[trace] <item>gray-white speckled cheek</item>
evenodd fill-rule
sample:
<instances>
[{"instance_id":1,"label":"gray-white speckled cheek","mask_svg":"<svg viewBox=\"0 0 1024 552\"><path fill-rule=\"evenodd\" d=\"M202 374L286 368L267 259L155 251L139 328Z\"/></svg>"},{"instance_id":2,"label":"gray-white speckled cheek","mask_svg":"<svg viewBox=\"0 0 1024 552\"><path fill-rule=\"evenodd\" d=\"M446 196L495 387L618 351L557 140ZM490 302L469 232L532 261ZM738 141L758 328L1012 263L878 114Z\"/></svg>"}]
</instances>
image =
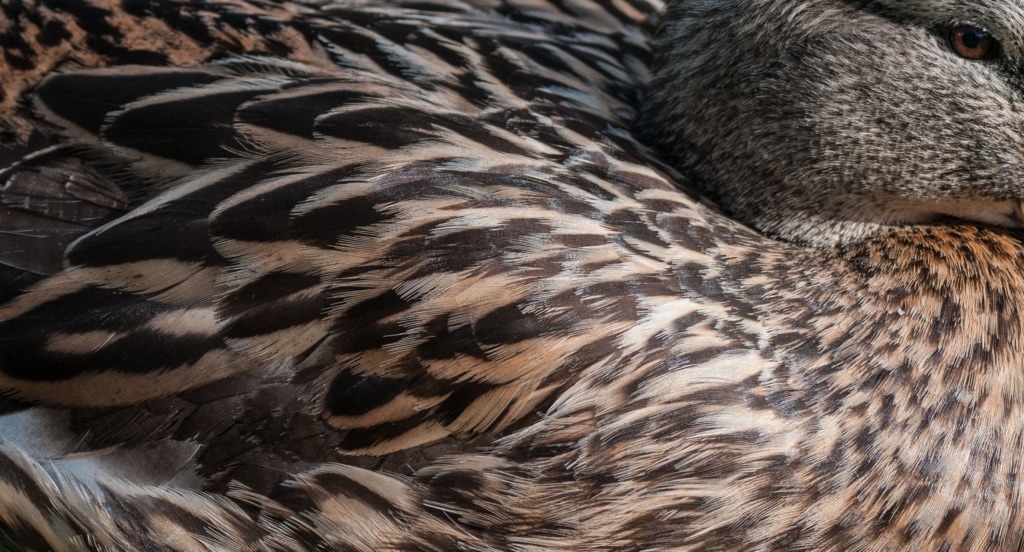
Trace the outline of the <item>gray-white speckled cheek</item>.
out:
<instances>
[{"instance_id":1,"label":"gray-white speckled cheek","mask_svg":"<svg viewBox=\"0 0 1024 552\"><path fill-rule=\"evenodd\" d=\"M802 242L826 244L854 241L904 223L924 222L940 216L953 216L988 223L1009 224L1010 200L1024 196L1024 121L1015 58L975 61L960 58L947 44L948 25L959 20L973 20L977 8L965 9L961 19L944 16L923 21L913 12L859 2L827 1L815 3L777 2L768 10L760 2L733 2L728 9L701 2L677 2L670 7L670 23L663 27L645 128L659 128L652 138L677 157L735 215L767 233ZM1008 9L1020 17L1020 6L1005 6L988 17L1001 18ZM1008 22L1004 35L1018 27Z\"/></svg>"}]
</instances>

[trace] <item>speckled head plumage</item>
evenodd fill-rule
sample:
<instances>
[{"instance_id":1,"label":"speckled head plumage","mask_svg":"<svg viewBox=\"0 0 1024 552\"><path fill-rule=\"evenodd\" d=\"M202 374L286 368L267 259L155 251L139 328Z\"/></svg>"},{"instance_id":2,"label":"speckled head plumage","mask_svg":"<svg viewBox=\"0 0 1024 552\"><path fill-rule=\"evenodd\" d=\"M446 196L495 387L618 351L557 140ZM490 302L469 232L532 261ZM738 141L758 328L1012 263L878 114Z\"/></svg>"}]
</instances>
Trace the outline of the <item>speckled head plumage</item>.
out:
<instances>
[{"instance_id":1,"label":"speckled head plumage","mask_svg":"<svg viewBox=\"0 0 1024 552\"><path fill-rule=\"evenodd\" d=\"M671 1L657 39L658 51L642 129L739 218L771 235L798 242L826 245L850 242L909 223L927 223L947 216L1003 226L1021 226L1018 202L1024 195L1024 82L1021 69L1024 5L1017 2L875 2L832 0L819 2L701 1ZM988 59L970 60L957 53L950 43L950 33L966 24L988 32L999 43Z\"/></svg>"}]
</instances>

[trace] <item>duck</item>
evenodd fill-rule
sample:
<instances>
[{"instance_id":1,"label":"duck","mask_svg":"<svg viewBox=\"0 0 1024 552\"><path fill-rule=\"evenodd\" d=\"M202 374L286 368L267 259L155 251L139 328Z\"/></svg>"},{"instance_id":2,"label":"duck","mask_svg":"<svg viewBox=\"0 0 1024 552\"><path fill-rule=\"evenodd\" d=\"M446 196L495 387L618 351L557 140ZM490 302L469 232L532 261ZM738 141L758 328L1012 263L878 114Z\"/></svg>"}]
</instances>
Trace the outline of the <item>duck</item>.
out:
<instances>
[{"instance_id":1,"label":"duck","mask_svg":"<svg viewBox=\"0 0 1024 552\"><path fill-rule=\"evenodd\" d=\"M685 550L1022 550L1024 541L1019 452L1024 441L1024 214L1024 123L1020 74L1024 8L1019 2L790 0L401 1L232 0L217 2L4 3L0 241L0 547L16 550L392 550L396 551Z\"/></svg>"}]
</instances>

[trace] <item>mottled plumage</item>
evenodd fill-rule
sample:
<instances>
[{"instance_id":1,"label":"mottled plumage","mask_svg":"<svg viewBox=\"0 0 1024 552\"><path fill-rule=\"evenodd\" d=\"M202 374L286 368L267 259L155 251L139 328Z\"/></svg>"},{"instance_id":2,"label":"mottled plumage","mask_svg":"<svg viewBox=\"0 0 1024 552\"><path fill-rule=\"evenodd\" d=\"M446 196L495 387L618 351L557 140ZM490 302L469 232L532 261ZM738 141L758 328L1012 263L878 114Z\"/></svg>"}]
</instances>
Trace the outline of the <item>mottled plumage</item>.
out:
<instances>
[{"instance_id":1,"label":"mottled plumage","mask_svg":"<svg viewBox=\"0 0 1024 552\"><path fill-rule=\"evenodd\" d=\"M654 33L660 4L638 0L411 2L91 2L6 3L0 10L2 124L10 143L0 184L0 545L34 550L1024 550L1024 509L1017 479L1024 433L1022 187L1020 84L1024 7L1020 2L677 0ZM1001 49L993 59L963 60L946 40L951 28L971 24L998 38Z\"/></svg>"}]
</instances>

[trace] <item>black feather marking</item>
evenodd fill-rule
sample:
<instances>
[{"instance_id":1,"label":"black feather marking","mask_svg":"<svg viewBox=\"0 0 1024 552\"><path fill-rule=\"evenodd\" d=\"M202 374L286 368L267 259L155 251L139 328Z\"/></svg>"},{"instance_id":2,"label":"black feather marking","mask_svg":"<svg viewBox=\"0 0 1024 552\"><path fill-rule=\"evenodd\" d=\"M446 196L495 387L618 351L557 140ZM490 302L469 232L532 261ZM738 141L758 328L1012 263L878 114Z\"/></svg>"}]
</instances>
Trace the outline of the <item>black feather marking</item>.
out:
<instances>
[{"instance_id":1,"label":"black feather marking","mask_svg":"<svg viewBox=\"0 0 1024 552\"><path fill-rule=\"evenodd\" d=\"M444 130L448 130L495 151L519 155L529 155L533 153L491 132L478 120L452 113L438 115L403 107L382 106L362 108L324 116L317 122L316 131L326 135L354 139L388 149L396 149L423 140L440 136Z\"/></svg>"},{"instance_id":2,"label":"black feather marking","mask_svg":"<svg viewBox=\"0 0 1024 552\"><path fill-rule=\"evenodd\" d=\"M71 264L81 266L100 266L152 259L171 258L186 261L213 263L223 262L211 243L207 218L219 203L232 195L249 187L274 169L273 161L264 161L253 165L158 207L149 213L122 221L98 232L84 236L68 249L67 258ZM162 249L153 244L160 244L167 249Z\"/></svg>"},{"instance_id":3,"label":"black feather marking","mask_svg":"<svg viewBox=\"0 0 1024 552\"><path fill-rule=\"evenodd\" d=\"M224 77L215 71L200 69L129 68L87 73L80 72L61 74L46 79L35 94L37 100L56 115L93 134L99 134L104 119L110 112L119 110L129 103L164 90L197 86L213 82Z\"/></svg>"},{"instance_id":4,"label":"black feather marking","mask_svg":"<svg viewBox=\"0 0 1024 552\"><path fill-rule=\"evenodd\" d=\"M115 225L102 231L102 240L94 240L88 237L72 246L67 253L67 259L73 265L94 267L136 262L154 258L159 259L169 258L183 261L204 262L221 259L209 239L206 220L200 218L184 219L172 206L155 212L148 216L136 218L128 223Z\"/></svg>"},{"instance_id":5,"label":"black feather marking","mask_svg":"<svg viewBox=\"0 0 1024 552\"><path fill-rule=\"evenodd\" d=\"M469 69L470 67L465 58L455 49L448 47L444 42L433 37L429 37L420 32L408 37L406 44L418 47L430 52L449 65L453 68L464 69ZM454 41L457 44L462 44L462 40Z\"/></svg>"},{"instance_id":6,"label":"black feather marking","mask_svg":"<svg viewBox=\"0 0 1024 552\"><path fill-rule=\"evenodd\" d=\"M380 377L368 375L357 375L347 370L343 370L332 381L324 399L326 408L333 414L341 416L360 416L384 404L393 399L408 388L409 382L408 378L397 379Z\"/></svg>"},{"instance_id":7,"label":"black feather marking","mask_svg":"<svg viewBox=\"0 0 1024 552\"><path fill-rule=\"evenodd\" d=\"M315 475L315 481L319 486L332 492L336 492L352 498L381 512L389 512L395 510L395 506L388 498L380 495L354 480L339 473L333 472L322 472Z\"/></svg>"},{"instance_id":8,"label":"black feather marking","mask_svg":"<svg viewBox=\"0 0 1024 552\"><path fill-rule=\"evenodd\" d=\"M326 305L326 298L319 294L297 298L292 297L273 300L264 296L262 303L249 309L227 325L224 330L224 337L229 338L236 338L257 336L316 321L322 318Z\"/></svg>"},{"instance_id":9,"label":"black feather marking","mask_svg":"<svg viewBox=\"0 0 1024 552\"><path fill-rule=\"evenodd\" d=\"M349 307L333 326L337 336L334 350L339 354L357 352L381 348L385 345L400 340L404 331L397 322L380 323L381 320L407 310L411 304L392 290L389 290L375 297L360 302ZM333 288L331 292L340 293L346 291L344 287Z\"/></svg>"},{"instance_id":10,"label":"black feather marking","mask_svg":"<svg viewBox=\"0 0 1024 552\"><path fill-rule=\"evenodd\" d=\"M396 149L431 137L435 135L430 128L435 119L421 111L408 108L390 107L370 107L322 116L316 125L316 131L327 136L336 136L351 140L353 139L387 149Z\"/></svg>"},{"instance_id":11,"label":"black feather marking","mask_svg":"<svg viewBox=\"0 0 1024 552\"><path fill-rule=\"evenodd\" d=\"M453 388L451 393L438 408L440 419L446 424L450 424L457 420L473 402L489 391L495 388L495 385L479 382L464 382ZM502 416L497 416L494 420L500 420ZM507 409L507 404L502 406Z\"/></svg>"},{"instance_id":12,"label":"black feather marking","mask_svg":"<svg viewBox=\"0 0 1024 552\"><path fill-rule=\"evenodd\" d=\"M287 300L287 296L305 291L319 284L320 278L316 276L290 273L270 273L247 283L233 292L219 303L221 316L225 318L232 318L258 309L267 304L274 304Z\"/></svg>"},{"instance_id":13,"label":"black feather marking","mask_svg":"<svg viewBox=\"0 0 1024 552\"><path fill-rule=\"evenodd\" d=\"M326 41L336 45L341 49L359 55L365 55L391 76L406 81L411 75L410 67L395 59L386 51L382 47L380 38L363 30L355 30L348 28L335 27L322 29L319 35ZM420 82L421 86L429 90L430 86ZM344 66L344 60L338 61Z\"/></svg>"},{"instance_id":14,"label":"black feather marking","mask_svg":"<svg viewBox=\"0 0 1024 552\"><path fill-rule=\"evenodd\" d=\"M617 210L608 214L604 220L605 224L620 229L623 235L632 238L641 240L655 245L659 247L668 247L672 245L658 233L652 229L652 225L642 219L643 213L633 211L621 210Z\"/></svg>"},{"instance_id":15,"label":"black feather marking","mask_svg":"<svg viewBox=\"0 0 1024 552\"><path fill-rule=\"evenodd\" d=\"M29 271L16 268L0 263L0 304L12 299L33 284L41 280L45 276Z\"/></svg>"},{"instance_id":16,"label":"black feather marking","mask_svg":"<svg viewBox=\"0 0 1024 552\"><path fill-rule=\"evenodd\" d=\"M211 233L218 237L248 241L271 241L285 239L298 239L326 246L333 245L339 236L361 225L358 221L369 221L375 216L380 216L379 222L387 218L372 209L373 200L366 198L365 203L356 205L345 202L314 210L309 213L293 218L292 210L300 203L326 187L338 184L357 172L357 168L351 166L318 174L265 192L248 200L233 205L216 214L210 222Z\"/></svg>"},{"instance_id":17,"label":"black feather marking","mask_svg":"<svg viewBox=\"0 0 1024 552\"><path fill-rule=\"evenodd\" d=\"M378 12L369 12L357 10L344 10L343 14L344 20L360 28L371 30L381 37L395 44L405 44L412 35L418 31L417 27Z\"/></svg>"},{"instance_id":18,"label":"black feather marking","mask_svg":"<svg viewBox=\"0 0 1024 552\"><path fill-rule=\"evenodd\" d=\"M294 231L303 241L322 246L331 246L336 244L340 236L349 235L373 225L385 223L393 219L394 215L377 209L385 194L371 194L350 198L310 212L294 219L293 223Z\"/></svg>"},{"instance_id":19,"label":"black feather marking","mask_svg":"<svg viewBox=\"0 0 1024 552\"><path fill-rule=\"evenodd\" d=\"M307 94L299 96L273 97L248 104L239 109L237 117L238 122L252 125L305 138L312 139L316 119L334 109L375 97L363 92L342 89Z\"/></svg>"},{"instance_id":20,"label":"black feather marking","mask_svg":"<svg viewBox=\"0 0 1024 552\"><path fill-rule=\"evenodd\" d=\"M486 353L481 349L471 326L463 325L456 328L451 328L449 322L449 315L445 313L428 322L424 328L425 334L432 336L416 348L416 352L423 360L437 360L454 358L458 355L462 355L483 360L487 359Z\"/></svg>"},{"instance_id":21,"label":"black feather marking","mask_svg":"<svg viewBox=\"0 0 1024 552\"><path fill-rule=\"evenodd\" d=\"M494 229L472 228L430 238L431 247L429 260L422 273L442 271L447 272L457 272L468 269L481 269L502 255L503 251L500 246L507 242L501 232Z\"/></svg>"},{"instance_id":22,"label":"black feather marking","mask_svg":"<svg viewBox=\"0 0 1024 552\"><path fill-rule=\"evenodd\" d=\"M350 429L345 436L341 443L341 447L346 450L355 450L368 448L399 437L410 431L414 430L433 417L433 413L429 411L424 411L408 418L394 422L375 426L365 429Z\"/></svg>"},{"instance_id":23,"label":"black feather marking","mask_svg":"<svg viewBox=\"0 0 1024 552\"><path fill-rule=\"evenodd\" d=\"M510 304L491 311L477 322L474 327L479 342L483 344L510 344L538 337L543 335L536 316L523 313L517 305Z\"/></svg>"},{"instance_id":24,"label":"black feather marking","mask_svg":"<svg viewBox=\"0 0 1024 552\"><path fill-rule=\"evenodd\" d=\"M127 373L142 373L184 365L193 364L209 351L224 347L218 337L189 334L175 336L140 328L160 313L171 311L175 308L147 301L136 296L116 291L96 288L86 288L42 304L17 318L0 323L0 371L17 378L35 381L55 381L69 379L79 374L111 370ZM45 352L47 340L55 333L105 332L126 335L86 355Z\"/></svg>"},{"instance_id":25,"label":"black feather marking","mask_svg":"<svg viewBox=\"0 0 1024 552\"><path fill-rule=\"evenodd\" d=\"M103 131L103 136L112 143L190 164L196 165L210 159L230 157L229 148L241 149L241 143L233 126L235 112L239 105L268 90L263 88L205 94L140 106L133 106L117 116Z\"/></svg>"},{"instance_id":26,"label":"black feather marking","mask_svg":"<svg viewBox=\"0 0 1024 552\"><path fill-rule=\"evenodd\" d=\"M406 310L411 306L410 302L404 299L395 290L389 290L373 298L362 301L351 306L346 312L346 317L357 319L373 319L378 320L390 317Z\"/></svg>"},{"instance_id":27,"label":"black feather marking","mask_svg":"<svg viewBox=\"0 0 1024 552\"><path fill-rule=\"evenodd\" d=\"M190 336L186 338L172 338L162 333L147 331L138 331L86 356L55 354L49 353L44 355L36 354L36 350L16 346L9 356L5 351L0 357L3 371L11 376L32 381L56 381L70 379L80 374L95 373L111 371L129 374L140 374L157 372L177 367L194 365L208 353L225 347L219 338ZM22 364L20 368L9 368L16 363Z\"/></svg>"}]
</instances>

